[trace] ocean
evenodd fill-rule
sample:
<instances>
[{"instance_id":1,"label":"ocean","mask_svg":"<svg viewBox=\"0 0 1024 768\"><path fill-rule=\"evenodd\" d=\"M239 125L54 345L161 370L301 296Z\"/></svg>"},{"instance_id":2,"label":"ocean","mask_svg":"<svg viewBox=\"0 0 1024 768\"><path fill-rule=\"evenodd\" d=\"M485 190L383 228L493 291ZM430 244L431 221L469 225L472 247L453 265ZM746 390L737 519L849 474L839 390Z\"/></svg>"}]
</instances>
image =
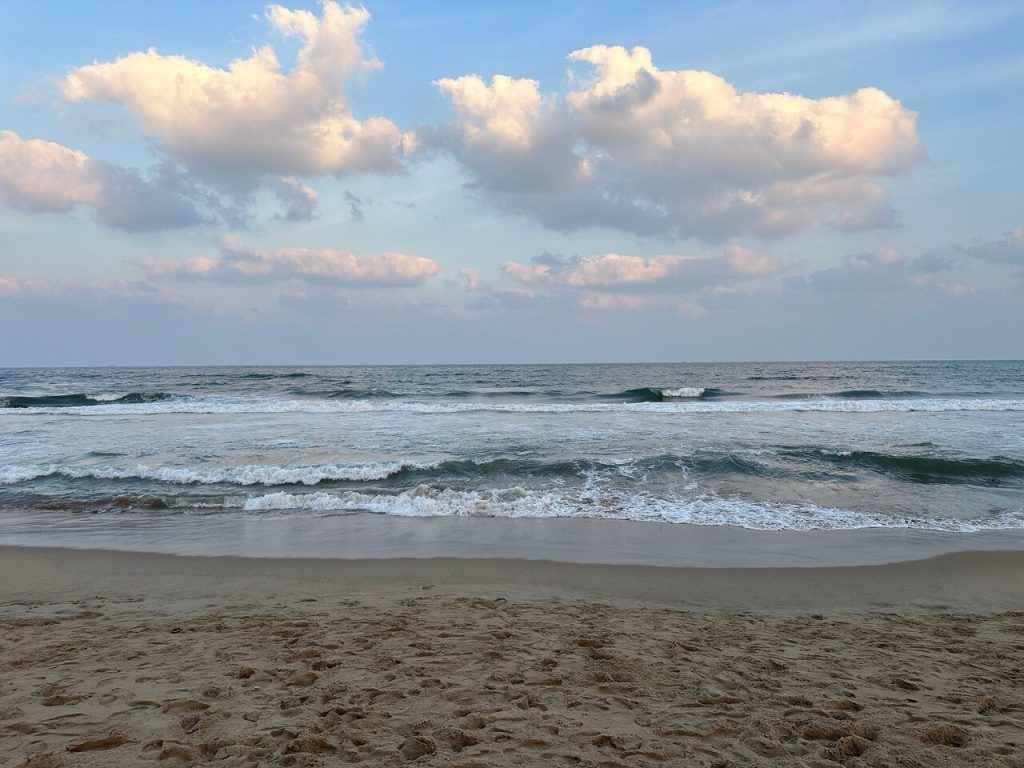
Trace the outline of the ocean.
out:
<instances>
[{"instance_id":1,"label":"ocean","mask_svg":"<svg viewBox=\"0 0 1024 768\"><path fill-rule=\"evenodd\" d=\"M46 514L114 515L123 520L201 516L242 516L253 520L351 515L565 518L589 518L794 531L886 528L970 532L1024 528L1024 361L400 366L0 369L0 509Z\"/></svg>"}]
</instances>

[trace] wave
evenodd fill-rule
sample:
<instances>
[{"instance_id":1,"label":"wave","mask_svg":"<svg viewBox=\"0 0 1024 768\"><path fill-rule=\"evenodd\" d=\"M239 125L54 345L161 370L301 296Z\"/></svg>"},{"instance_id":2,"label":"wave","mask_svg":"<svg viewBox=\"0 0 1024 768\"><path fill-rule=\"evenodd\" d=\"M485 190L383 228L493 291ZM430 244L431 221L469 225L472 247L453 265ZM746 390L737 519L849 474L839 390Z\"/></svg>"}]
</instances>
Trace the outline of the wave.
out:
<instances>
[{"instance_id":1,"label":"wave","mask_svg":"<svg viewBox=\"0 0 1024 768\"><path fill-rule=\"evenodd\" d=\"M701 397L680 399L664 398L627 402L524 403L520 402L460 402L371 399L293 399L214 397L187 399L167 397L140 402L97 401L86 407L53 404L16 406L22 414L48 414L61 413L87 415L123 414L127 415L247 413L263 414L282 413L400 413L447 414L480 411L522 413L624 412L689 413L831 412L838 413L990 411L997 412L1024 411L1024 400L989 398L943 398L843 399L824 397L775 398L764 400L716 400L705 395Z\"/></svg>"},{"instance_id":2,"label":"wave","mask_svg":"<svg viewBox=\"0 0 1024 768\"><path fill-rule=\"evenodd\" d=\"M243 513L261 518L290 517L324 517L363 513L407 517L540 518L602 519L740 528L764 531L820 531L876 528L937 531L956 533L1024 529L1024 509L994 511L975 517L903 516L803 503L786 503L707 495L663 499L636 492L596 492L592 489L533 490L516 487L482 490L460 490L422 485L390 493L312 491L303 494L281 491L249 496L162 497L154 494L126 494L77 500L36 498L22 501L22 508L76 512L92 512L206 515Z\"/></svg>"},{"instance_id":3,"label":"wave","mask_svg":"<svg viewBox=\"0 0 1024 768\"><path fill-rule=\"evenodd\" d=\"M354 491L340 494L321 492L302 494L278 492L246 499L240 503L246 512L328 515L364 512L411 517L595 518L712 526L728 526L759 530L785 530L798 531L876 528L921 529L954 532L968 532L1024 528L1024 510L1000 512L973 519L957 519L934 517L899 517L806 504L788 504L706 496L691 498L663 499L637 494L610 494L598 499L553 491L537 492L516 487L483 491L460 491L420 486L395 494L367 494Z\"/></svg>"},{"instance_id":4,"label":"wave","mask_svg":"<svg viewBox=\"0 0 1024 768\"><path fill-rule=\"evenodd\" d=\"M999 456L986 459L889 454L870 451L854 451L836 452L817 449L784 451L784 454L797 458L807 458L839 466L866 469L918 483L933 484L967 484L1000 485L1008 481L1024 479L1024 461Z\"/></svg>"},{"instance_id":5,"label":"wave","mask_svg":"<svg viewBox=\"0 0 1024 768\"><path fill-rule=\"evenodd\" d=\"M630 389L610 395L599 395L600 399L611 400L621 400L634 403L655 403L679 400L708 399L725 396L731 394L719 389L707 387L672 387L662 388L645 387Z\"/></svg>"},{"instance_id":6,"label":"wave","mask_svg":"<svg viewBox=\"0 0 1024 768\"><path fill-rule=\"evenodd\" d=\"M850 389L827 394L828 397L832 397L846 399L875 399L898 398L911 398L930 397L931 393L922 391L908 390L887 390L865 389Z\"/></svg>"},{"instance_id":7,"label":"wave","mask_svg":"<svg viewBox=\"0 0 1024 768\"><path fill-rule=\"evenodd\" d=\"M770 470L743 456L713 453L688 456L664 455L624 460L581 458L559 461L511 458L488 459L453 459L433 462L402 460L353 464L292 465L249 465L226 467L151 466L143 464L122 467L99 465L74 467L49 464L0 466L0 485L14 485L48 477L61 477L74 480L147 480L180 485L236 485L240 486L315 485L332 482L344 482L450 480L481 480L505 477L527 478L546 477L587 477L602 473L628 478L643 478L654 472L681 475L717 476L742 474L760 476ZM781 471L775 468L770 471L777 474Z\"/></svg>"},{"instance_id":8,"label":"wave","mask_svg":"<svg viewBox=\"0 0 1024 768\"><path fill-rule=\"evenodd\" d=\"M798 392L767 395L770 399L783 400L804 400L818 398L825 398L853 400L903 399L908 398L929 398L934 395L928 392L911 390L886 390L864 389L851 389L832 392Z\"/></svg>"},{"instance_id":9,"label":"wave","mask_svg":"<svg viewBox=\"0 0 1024 768\"><path fill-rule=\"evenodd\" d=\"M316 374L305 372L273 373L261 373L253 372L239 376L240 379L255 380L292 379L314 377Z\"/></svg>"},{"instance_id":10,"label":"wave","mask_svg":"<svg viewBox=\"0 0 1024 768\"><path fill-rule=\"evenodd\" d=\"M371 481L382 480L412 468L425 468L431 465L409 462L373 462L353 465L311 465L297 466L249 465L233 467L178 467L172 466L154 467L142 464L129 467L96 466L88 467L69 467L52 464L44 465L7 466L0 468L0 485L13 485L41 478L57 476L73 479L126 480L150 480L173 484L202 484L206 485L227 484L243 486L258 485L315 485L325 481Z\"/></svg>"},{"instance_id":11,"label":"wave","mask_svg":"<svg viewBox=\"0 0 1024 768\"><path fill-rule=\"evenodd\" d=\"M317 390L294 388L287 391L291 394L308 397L317 397L329 399L357 399L399 398L404 396L388 390L377 388L341 388Z\"/></svg>"},{"instance_id":12,"label":"wave","mask_svg":"<svg viewBox=\"0 0 1024 768\"><path fill-rule=\"evenodd\" d=\"M153 393L133 392L114 398L108 398L77 393L45 396L12 396L0 397L0 407L24 409L29 408L69 408L114 405L130 405L160 402L174 398L172 394L159 392Z\"/></svg>"},{"instance_id":13,"label":"wave","mask_svg":"<svg viewBox=\"0 0 1024 768\"><path fill-rule=\"evenodd\" d=\"M502 389L465 390L453 390L445 393L446 397L464 398L475 397L530 397L542 395L553 396L563 396L564 393L556 391L543 391L516 389Z\"/></svg>"}]
</instances>

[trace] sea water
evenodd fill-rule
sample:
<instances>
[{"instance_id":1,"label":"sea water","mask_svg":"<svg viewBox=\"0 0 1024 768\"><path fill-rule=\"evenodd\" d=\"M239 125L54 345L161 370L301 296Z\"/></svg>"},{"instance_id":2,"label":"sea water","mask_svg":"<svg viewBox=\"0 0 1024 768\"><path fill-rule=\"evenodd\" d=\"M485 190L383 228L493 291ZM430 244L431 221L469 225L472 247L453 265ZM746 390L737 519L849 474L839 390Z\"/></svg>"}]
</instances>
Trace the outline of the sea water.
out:
<instances>
[{"instance_id":1,"label":"sea water","mask_svg":"<svg viewBox=\"0 0 1024 768\"><path fill-rule=\"evenodd\" d=\"M346 515L606 518L773 530L853 529L875 527L967 532L1024 528L1024 363L1017 361L754 363L706 364L0 369L0 509L168 518L195 515L301 518Z\"/></svg>"}]
</instances>

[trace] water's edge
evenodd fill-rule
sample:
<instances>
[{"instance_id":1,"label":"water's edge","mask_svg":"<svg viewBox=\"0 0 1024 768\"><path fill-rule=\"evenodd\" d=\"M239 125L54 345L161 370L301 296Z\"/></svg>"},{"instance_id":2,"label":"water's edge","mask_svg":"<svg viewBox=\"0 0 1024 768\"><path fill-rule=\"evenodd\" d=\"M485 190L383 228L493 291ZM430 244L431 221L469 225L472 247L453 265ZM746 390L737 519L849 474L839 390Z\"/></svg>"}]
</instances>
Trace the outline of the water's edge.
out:
<instances>
[{"instance_id":1,"label":"water's edge","mask_svg":"<svg viewBox=\"0 0 1024 768\"><path fill-rule=\"evenodd\" d=\"M1024 531L988 531L972 533L887 529L816 531L756 531L737 528L590 519L402 518L371 514L357 514L331 518L255 519L240 517L148 518L83 515L58 516L27 511L0 510L0 546L90 549L215 557L222 556L265 558L319 558L349 560L423 558L506 559L590 564L717 568L859 566L918 560L955 552L1008 550L1024 551Z\"/></svg>"}]
</instances>

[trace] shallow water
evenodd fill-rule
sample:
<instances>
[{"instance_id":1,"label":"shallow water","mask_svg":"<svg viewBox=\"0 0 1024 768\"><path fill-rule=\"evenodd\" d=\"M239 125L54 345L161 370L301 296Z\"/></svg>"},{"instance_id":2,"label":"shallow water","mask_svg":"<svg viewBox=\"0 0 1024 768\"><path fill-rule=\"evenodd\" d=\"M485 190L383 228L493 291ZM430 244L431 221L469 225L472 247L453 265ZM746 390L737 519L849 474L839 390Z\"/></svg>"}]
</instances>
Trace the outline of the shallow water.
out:
<instances>
[{"instance_id":1,"label":"shallow water","mask_svg":"<svg viewBox=\"0 0 1024 768\"><path fill-rule=\"evenodd\" d=\"M0 508L61 512L107 512L132 516L228 515L259 518L339 515L362 511L417 516L586 517L796 530L886 527L965 532L1024 528L1024 362L913 362L264 368L0 369Z\"/></svg>"}]
</instances>

